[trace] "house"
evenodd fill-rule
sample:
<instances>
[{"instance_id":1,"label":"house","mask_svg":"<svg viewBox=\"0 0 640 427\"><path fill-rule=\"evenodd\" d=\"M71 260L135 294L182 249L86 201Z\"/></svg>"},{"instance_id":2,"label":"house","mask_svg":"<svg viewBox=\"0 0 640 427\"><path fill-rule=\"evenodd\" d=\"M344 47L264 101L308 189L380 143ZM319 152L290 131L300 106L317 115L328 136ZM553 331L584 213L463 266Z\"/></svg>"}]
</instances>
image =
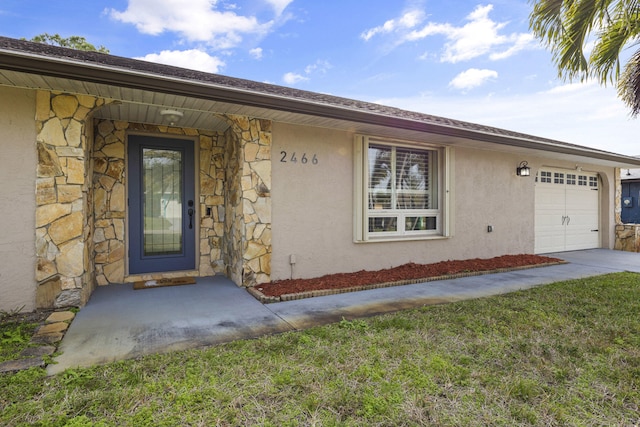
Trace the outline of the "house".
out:
<instances>
[{"instance_id":1,"label":"house","mask_svg":"<svg viewBox=\"0 0 640 427\"><path fill-rule=\"evenodd\" d=\"M95 286L171 277L225 275L242 287L293 277L306 278L332 273L386 268L410 262L421 263L525 253L541 253L614 246L619 168L640 167L639 159L529 135L364 102L92 52L84 52L0 37L0 278L0 310L84 305Z\"/></svg>"}]
</instances>

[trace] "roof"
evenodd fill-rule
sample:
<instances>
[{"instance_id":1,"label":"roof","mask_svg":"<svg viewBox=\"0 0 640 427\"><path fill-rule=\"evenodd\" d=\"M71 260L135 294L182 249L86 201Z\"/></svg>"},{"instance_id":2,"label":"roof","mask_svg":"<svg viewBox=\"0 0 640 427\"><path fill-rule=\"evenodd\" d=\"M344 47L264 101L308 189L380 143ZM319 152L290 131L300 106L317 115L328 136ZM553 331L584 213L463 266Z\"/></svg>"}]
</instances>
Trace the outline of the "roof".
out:
<instances>
[{"instance_id":1,"label":"roof","mask_svg":"<svg viewBox=\"0 0 640 427\"><path fill-rule=\"evenodd\" d=\"M0 37L0 85L34 88L96 95L119 100L122 104L105 108L100 114L108 118L146 122L157 120L159 109L169 107L182 109L190 113L190 121L180 125L196 127L227 126L219 114L240 114L277 121L342 129L385 136L400 136L421 141L428 135L430 141L483 148L488 148L486 144L495 144L508 151L527 153L533 150L556 153L567 159L576 160L586 157L610 166L631 167L640 165L640 159L596 149L493 127L395 108L378 104L286 87L94 52L88 52L3 37Z\"/></svg>"}]
</instances>

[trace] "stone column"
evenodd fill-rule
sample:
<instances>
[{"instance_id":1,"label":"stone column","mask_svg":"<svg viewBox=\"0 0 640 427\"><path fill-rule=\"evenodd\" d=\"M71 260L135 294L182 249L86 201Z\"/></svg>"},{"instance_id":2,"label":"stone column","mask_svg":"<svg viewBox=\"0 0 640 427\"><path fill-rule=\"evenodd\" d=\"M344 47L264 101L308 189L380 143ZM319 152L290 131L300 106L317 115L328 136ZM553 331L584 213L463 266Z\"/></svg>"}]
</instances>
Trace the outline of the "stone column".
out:
<instances>
[{"instance_id":1,"label":"stone column","mask_svg":"<svg viewBox=\"0 0 640 427\"><path fill-rule=\"evenodd\" d=\"M614 195L614 206L615 236L614 249L619 250L629 250L629 245L628 241L629 236L625 226L622 223L621 217L622 207L622 203L621 168L614 168L614 188L615 186ZM634 240L634 247L635 245L635 238Z\"/></svg>"},{"instance_id":2,"label":"stone column","mask_svg":"<svg viewBox=\"0 0 640 427\"><path fill-rule=\"evenodd\" d=\"M92 282L88 244L92 231L90 193L90 184L87 179L90 174L87 134L91 138L92 128L89 117L91 112L104 104L103 100L85 96L43 91L38 91L36 101L37 150L38 158L36 189L36 278L38 282L37 307L53 307L78 306L85 303L91 291Z\"/></svg>"},{"instance_id":3,"label":"stone column","mask_svg":"<svg viewBox=\"0 0 640 427\"><path fill-rule=\"evenodd\" d=\"M271 122L266 120L252 119L240 116L226 116L231 126L227 134L227 180L228 189L226 203L227 216L225 222L226 254L227 275L238 285L249 286L270 282L271 261Z\"/></svg>"}]
</instances>

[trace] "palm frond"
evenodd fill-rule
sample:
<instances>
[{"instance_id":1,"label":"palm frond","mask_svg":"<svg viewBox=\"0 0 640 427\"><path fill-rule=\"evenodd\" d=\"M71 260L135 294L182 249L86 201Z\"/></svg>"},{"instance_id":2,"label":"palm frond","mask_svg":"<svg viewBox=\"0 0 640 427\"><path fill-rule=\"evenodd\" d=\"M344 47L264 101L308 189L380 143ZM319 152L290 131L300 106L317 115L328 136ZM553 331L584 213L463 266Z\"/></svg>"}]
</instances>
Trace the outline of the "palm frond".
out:
<instances>
[{"instance_id":1,"label":"palm frond","mask_svg":"<svg viewBox=\"0 0 640 427\"><path fill-rule=\"evenodd\" d=\"M582 81L590 76L589 62L584 53L584 47L587 40L594 28L600 25L603 16L607 16L603 12L602 7L607 7L609 1L603 0L580 0L572 3L565 13L565 32L559 42L559 48L555 53L554 58L559 69L564 70L564 75L570 79L579 77Z\"/></svg>"},{"instance_id":2,"label":"palm frond","mask_svg":"<svg viewBox=\"0 0 640 427\"><path fill-rule=\"evenodd\" d=\"M627 105L630 108L632 117L637 117L640 112L640 48L632 56L626 64L623 72L618 82L618 95Z\"/></svg>"},{"instance_id":3,"label":"palm frond","mask_svg":"<svg viewBox=\"0 0 640 427\"><path fill-rule=\"evenodd\" d=\"M609 81L613 81L619 77L619 57L623 48L627 45L629 38L628 26L619 21L615 21L610 25L599 33L599 39L590 55L590 62L592 63L594 70L593 74L597 76L601 82L606 84Z\"/></svg>"},{"instance_id":4,"label":"palm frond","mask_svg":"<svg viewBox=\"0 0 640 427\"><path fill-rule=\"evenodd\" d=\"M529 26L534 35L551 50L560 77L570 80L578 78L582 80L595 77L603 84L617 81L618 94L629 107L634 118L640 113L640 50L636 51L624 66L621 73L621 57L626 49L635 44L640 46L640 0L531 0L533 7L530 17ZM593 40L595 43L591 53L585 51Z\"/></svg>"},{"instance_id":5,"label":"palm frond","mask_svg":"<svg viewBox=\"0 0 640 427\"><path fill-rule=\"evenodd\" d=\"M563 6L564 0L540 0L536 2L534 0L533 11L530 16L530 28L534 34L549 46L552 46L561 35L563 26L562 24L563 10Z\"/></svg>"}]
</instances>

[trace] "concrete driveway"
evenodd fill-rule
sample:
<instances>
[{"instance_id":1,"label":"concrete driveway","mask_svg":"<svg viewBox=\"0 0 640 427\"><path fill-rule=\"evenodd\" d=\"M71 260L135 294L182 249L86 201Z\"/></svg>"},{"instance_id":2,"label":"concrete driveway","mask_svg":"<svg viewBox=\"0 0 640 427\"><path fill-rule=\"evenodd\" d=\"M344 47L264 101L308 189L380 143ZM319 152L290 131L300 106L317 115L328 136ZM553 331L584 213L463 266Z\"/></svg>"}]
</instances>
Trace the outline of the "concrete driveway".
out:
<instances>
[{"instance_id":1,"label":"concrete driveway","mask_svg":"<svg viewBox=\"0 0 640 427\"><path fill-rule=\"evenodd\" d=\"M223 276L197 279L197 284L149 289L134 291L131 284L100 287L93 293L88 304L79 311L59 347L60 355L46 368L49 374L59 373L69 368L90 366L152 354L206 346L282 332L299 330L340 320L391 312L404 309L494 295L525 289L558 281L581 278L621 271L640 272L640 254L600 249L548 254L566 260L567 264L521 270L334 295L264 305Z\"/></svg>"}]
</instances>

